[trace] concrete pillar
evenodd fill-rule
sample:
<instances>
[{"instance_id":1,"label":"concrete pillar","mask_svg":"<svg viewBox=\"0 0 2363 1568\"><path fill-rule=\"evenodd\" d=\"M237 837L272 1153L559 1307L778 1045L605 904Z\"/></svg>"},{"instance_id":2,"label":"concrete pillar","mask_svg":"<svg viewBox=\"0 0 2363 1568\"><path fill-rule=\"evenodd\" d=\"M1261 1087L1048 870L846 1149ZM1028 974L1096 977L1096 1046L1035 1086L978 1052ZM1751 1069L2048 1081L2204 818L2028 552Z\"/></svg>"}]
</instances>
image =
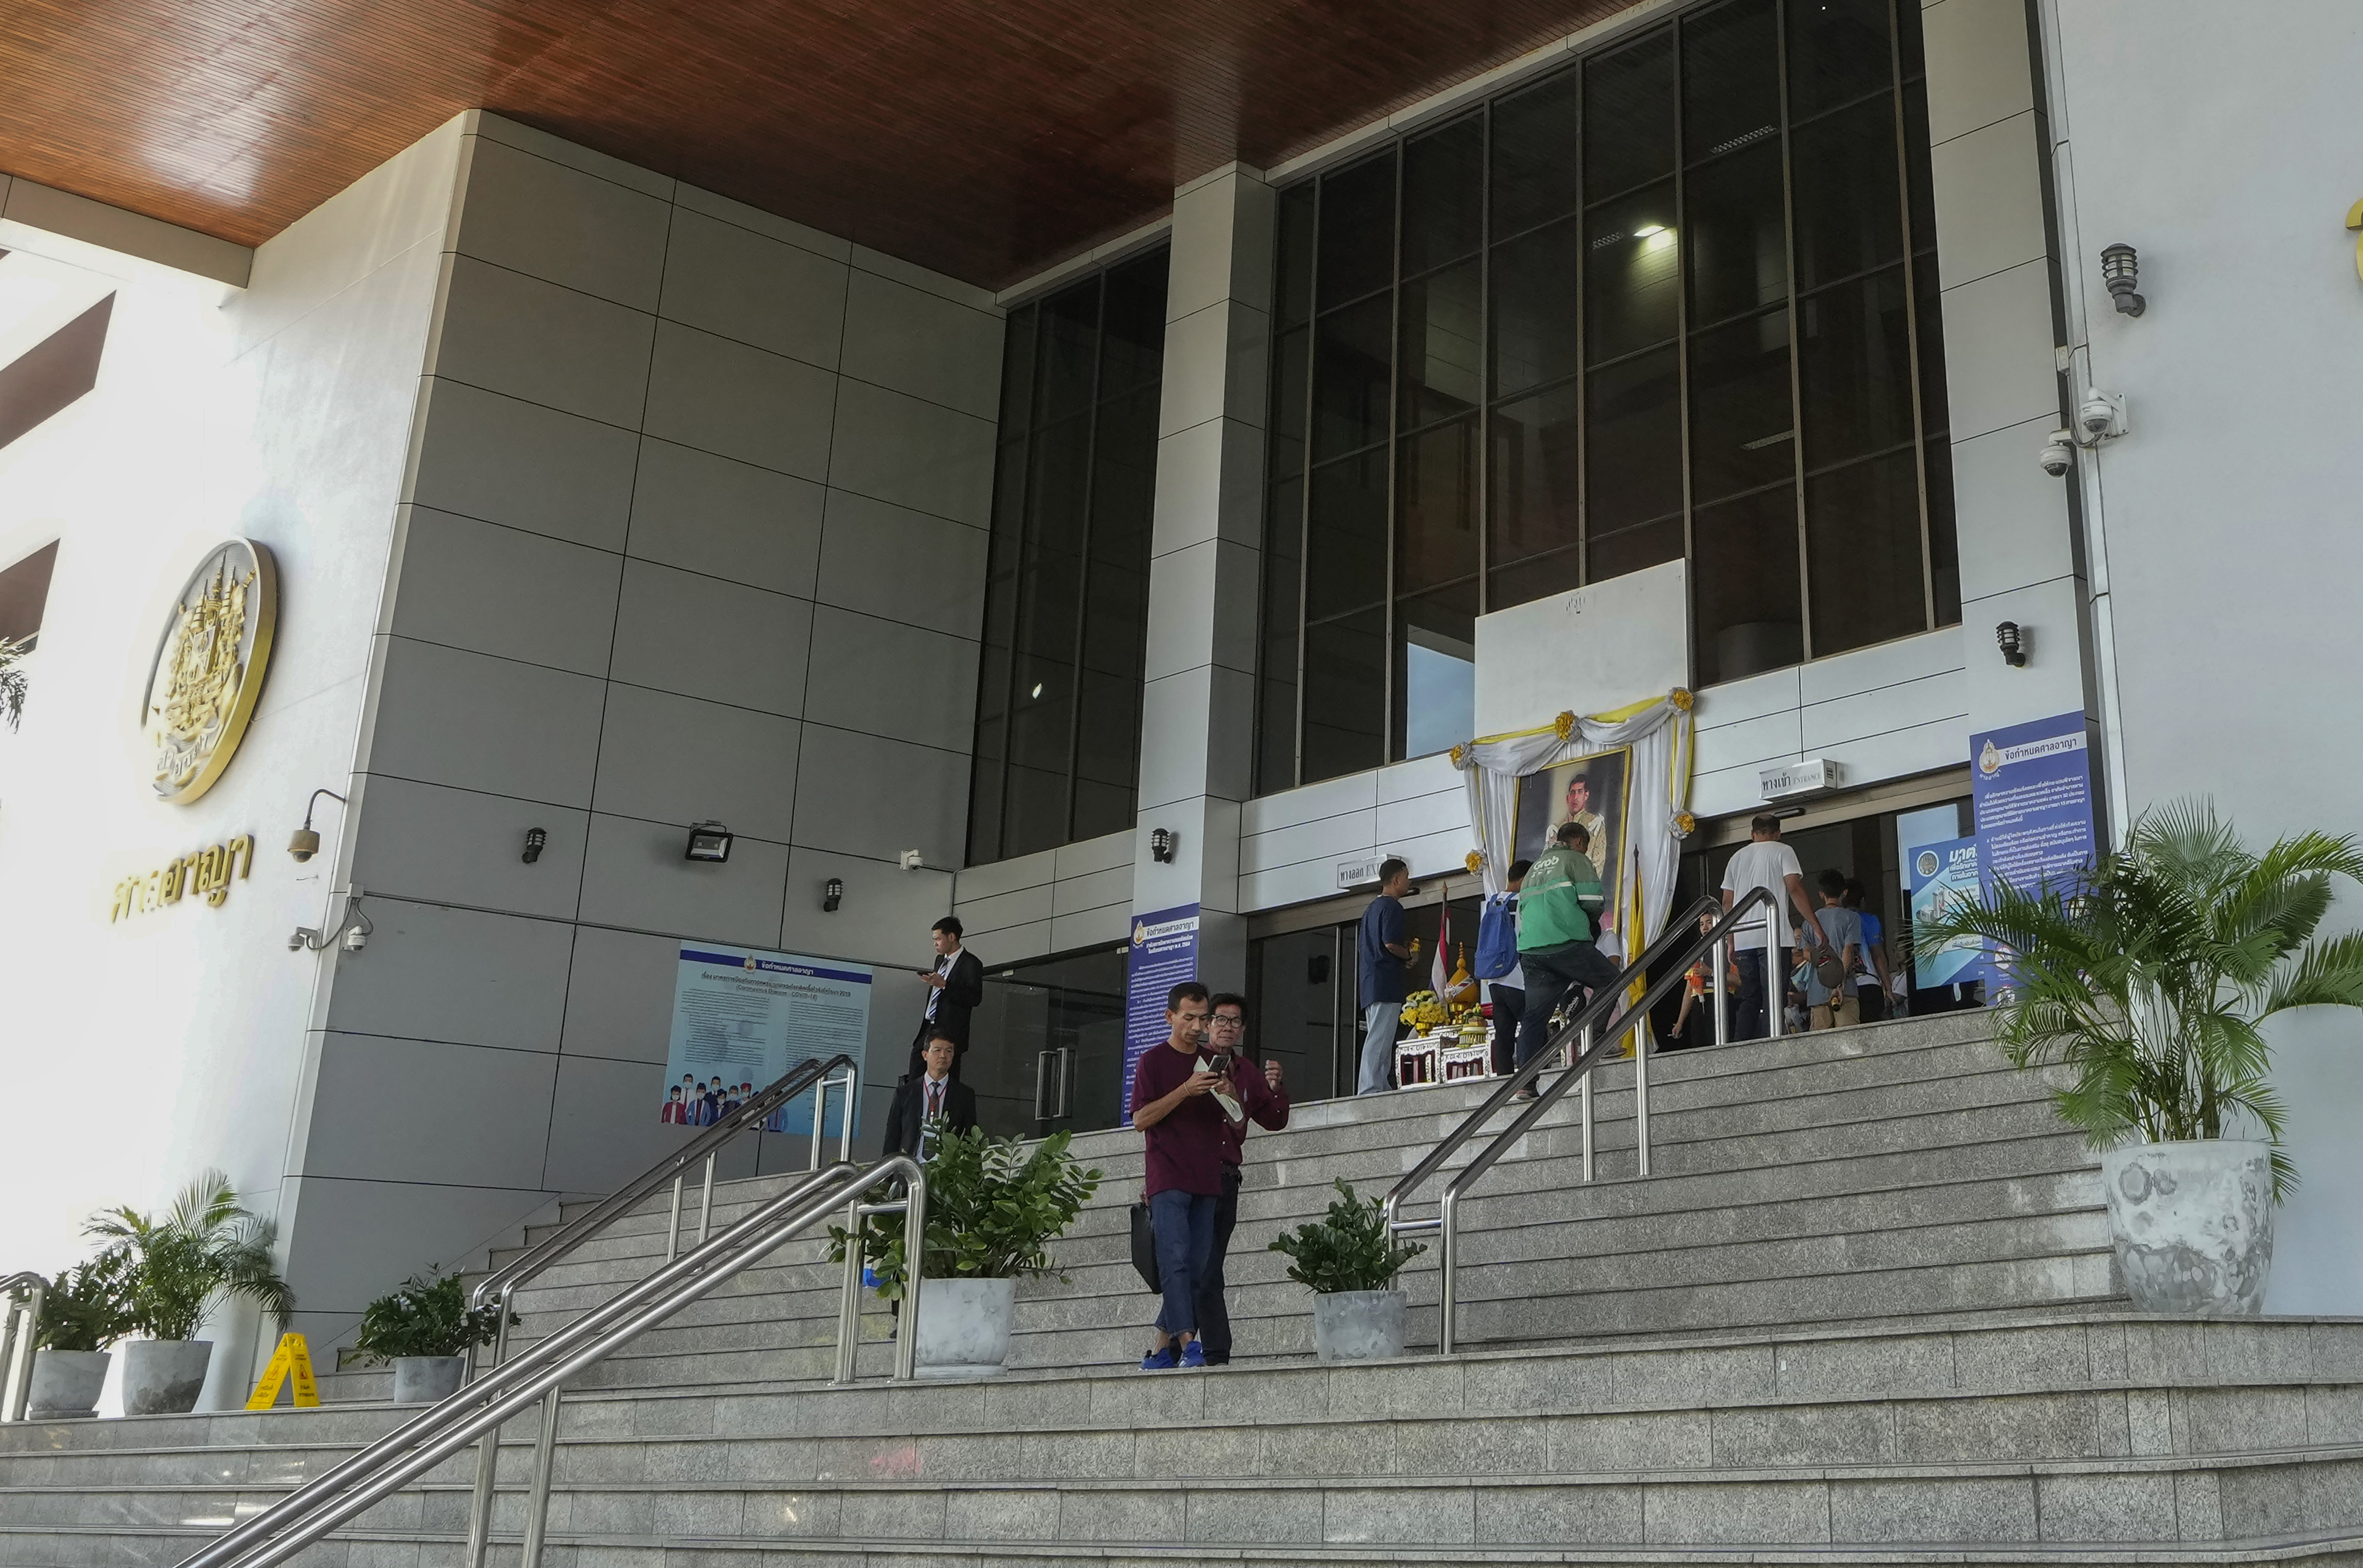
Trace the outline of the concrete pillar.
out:
<instances>
[{"instance_id":1,"label":"concrete pillar","mask_svg":"<svg viewBox=\"0 0 2363 1568\"><path fill-rule=\"evenodd\" d=\"M1251 788L1255 640L1260 541L1273 196L1259 172L1235 163L1180 188L1175 200L1155 502L1133 901L1136 914L1195 903L1203 909L1201 976L1218 988L1240 985L1245 974L1244 918L1237 914L1239 807ZM1175 836L1171 862L1154 859L1151 836L1160 827Z\"/></svg>"}]
</instances>

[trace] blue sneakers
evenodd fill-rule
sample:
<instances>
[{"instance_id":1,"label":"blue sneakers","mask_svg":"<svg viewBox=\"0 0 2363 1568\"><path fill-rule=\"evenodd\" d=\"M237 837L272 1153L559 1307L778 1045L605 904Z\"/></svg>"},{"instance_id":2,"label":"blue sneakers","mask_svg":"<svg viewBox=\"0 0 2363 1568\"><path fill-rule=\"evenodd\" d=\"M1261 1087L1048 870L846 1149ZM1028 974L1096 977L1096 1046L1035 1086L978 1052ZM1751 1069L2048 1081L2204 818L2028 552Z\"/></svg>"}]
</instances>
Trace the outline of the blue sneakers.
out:
<instances>
[{"instance_id":1,"label":"blue sneakers","mask_svg":"<svg viewBox=\"0 0 2363 1568\"><path fill-rule=\"evenodd\" d=\"M1153 1351L1141 1362L1140 1370L1173 1370L1179 1364L1173 1348L1169 1344ZM1203 1365L1203 1352L1198 1362ZM1193 1340L1192 1348L1196 1348Z\"/></svg>"},{"instance_id":2,"label":"blue sneakers","mask_svg":"<svg viewBox=\"0 0 2363 1568\"><path fill-rule=\"evenodd\" d=\"M1203 1369L1207 1365L1206 1359L1201 1341L1193 1338L1184 1349L1178 1364L1182 1369Z\"/></svg>"}]
</instances>

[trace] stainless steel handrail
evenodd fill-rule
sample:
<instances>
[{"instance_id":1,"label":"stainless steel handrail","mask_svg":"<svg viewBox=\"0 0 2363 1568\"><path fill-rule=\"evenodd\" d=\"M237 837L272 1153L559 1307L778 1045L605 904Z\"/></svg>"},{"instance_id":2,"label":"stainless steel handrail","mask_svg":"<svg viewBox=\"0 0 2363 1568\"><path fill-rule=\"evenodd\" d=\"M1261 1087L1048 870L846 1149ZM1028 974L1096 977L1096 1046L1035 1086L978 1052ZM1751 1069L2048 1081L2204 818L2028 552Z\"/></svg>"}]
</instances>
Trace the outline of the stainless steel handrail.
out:
<instances>
[{"instance_id":1,"label":"stainless steel handrail","mask_svg":"<svg viewBox=\"0 0 2363 1568\"><path fill-rule=\"evenodd\" d=\"M1737 899L1726 912L1716 895L1705 895L1667 924L1658 938L1575 1013L1525 1064L1520 1067L1394 1185L1384 1201L1383 1213L1391 1233L1440 1232L1440 1353L1451 1354L1455 1348L1457 1234L1455 1213L1459 1196L1572 1087L1581 1086L1581 1146L1584 1180L1592 1179L1592 1071L1628 1032L1634 1034L1638 1174L1649 1174L1647 1071L1647 1034L1643 1028L1649 1007L1682 978L1702 951L1717 951L1740 917L1772 896L1760 887ZM1570 1042L1577 1047L1570 1068L1536 1098L1448 1186L1436 1218L1410 1220L1401 1215L1411 1196L1522 1089L1536 1080ZM1607 1039L1594 1040L1594 1033L1624 1002L1630 986L1653 968L1663 971ZM1713 964L1717 1043L1727 1043L1729 1024L1726 965ZM1698 918L1713 912L1721 917L1708 931L1696 930Z\"/></svg>"},{"instance_id":2,"label":"stainless steel handrail","mask_svg":"<svg viewBox=\"0 0 2363 1568\"><path fill-rule=\"evenodd\" d=\"M555 1438L555 1409L564 1384L769 1255L779 1247L887 1181L904 1183L905 1221L914 1235L925 1233L926 1193L924 1170L909 1157L894 1154L862 1169L838 1161L565 1328L344 1461L182 1561L178 1568L263 1568L285 1561L480 1438L496 1441L501 1425L537 1401L547 1401L536 1465L535 1507L527 1511L525 1568L537 1568ZM915 1334L905 1332L898 1338L893 1378L905 1382L915 1375ZM915 1273L905 1283L910 1311L915 1314L922 1282Z\"/></svg>"},{"instance_id":3,"label":"stainless steel handrail","mask_svg":"<svg viewBox=\"0 0 2363 1568\"><path fill-rule=\"evenodd\" d=\"M0 1422L17 1422L26 1420L39 1315L49 1281L38 1273L25 1271L0 1279L0 1353L6 1356L6 1378L0 1378Z\"/></svg>"}]
</instances>

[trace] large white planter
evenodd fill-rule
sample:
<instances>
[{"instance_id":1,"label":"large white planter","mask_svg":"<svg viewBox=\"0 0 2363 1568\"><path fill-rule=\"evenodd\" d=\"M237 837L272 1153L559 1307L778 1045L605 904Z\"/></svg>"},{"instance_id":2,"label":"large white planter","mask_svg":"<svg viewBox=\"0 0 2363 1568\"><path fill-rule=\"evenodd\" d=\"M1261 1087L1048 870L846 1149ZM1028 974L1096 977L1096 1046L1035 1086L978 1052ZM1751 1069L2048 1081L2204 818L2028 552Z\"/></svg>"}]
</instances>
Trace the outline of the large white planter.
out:
<instances>
[{"instance_id":1,"label":"large white planter","mask_svg":"<svg viewBox=\"0 0 2363 1568\"><path fill-rule=\"evenodd\" d=\"M28 1414L35 1419L93 1418L111 1359L109 1352L41 1349L36 1352L31 1377Z\"/></svg>"},{"instance_id":2,"label":"large white planter","mask_svg":"<svg viewBox=\"0 0 2363 1568\"><path fill-rule=\"evenodd\" d=\"M2269 1145L2260 1141L2223 1140L2124 1145L2102 1153L2102 1173L2113 1244L2125 1288L2135 1307L2145 1311L2205 1318L2255 1316L2261 1312L2272 1255L2274 1209Z\"/></svg>"},{"instance_id":3,"label":"large white planter","mask_svg":"<svg viewBox=\"0 0 2363 1568\"><path fill-rule=\"evenodd\" d=\"M1015 1280L973 1278L929 1279L925 1280L920 1295L915 1353L915 1370L922 1377L995 1374L1004 1371L1014 1315Z\"/></svg>"},{"instance_id":4,"label":"large white planter","mask_svg":"<svg viewBox=\"0 0 2363 1568\"><path fill-rule=\"evenodd\" d=\"M194 1410L204 1385L212 1347L209 1341L133 1340L124 1345L123 1406L126 1416L188 1413Z\"/></svg>"},{"instance_id":5,"label":"large white planter","mask_svg":"<svg viewBox=\"0 0 2363 1568\"><path fill-rule=\"evenodd\" d=\"M394 1374L393 1402L398 1405L437 1404L459 1391L465 1371L467 1358L463 1355L432 1357L392 1357Z\"/></svg>"},{"instance_id":6,"label":"large white planter","mask_svg":"<svg viewBox=\"0 0 2363 1568\"><path fill-rule=\"evenodd\" d=\"M1399 1358L1404 1353L1407 1322L1407 1299L1400 1289L1316 1294L1314 1299L1314 1335L1318 1360L1325 1362Z\"/></svg>"}]
</instances>

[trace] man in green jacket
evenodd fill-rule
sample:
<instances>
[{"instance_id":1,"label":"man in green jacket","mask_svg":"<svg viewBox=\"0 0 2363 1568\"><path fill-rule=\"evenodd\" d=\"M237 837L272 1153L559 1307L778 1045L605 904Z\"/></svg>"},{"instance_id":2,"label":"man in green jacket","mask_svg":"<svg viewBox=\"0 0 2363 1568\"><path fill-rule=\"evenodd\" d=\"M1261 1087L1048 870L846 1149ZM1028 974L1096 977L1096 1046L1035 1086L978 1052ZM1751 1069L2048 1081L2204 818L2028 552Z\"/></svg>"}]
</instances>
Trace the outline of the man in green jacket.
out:
<instances>
[{"instance_id":1,"label":"man in green jacket","mask_svg":"<svg viewBox=\"0 0 2363 1568\"><path fill-rule=\"evenodd\" d=\"M1533 862L1521 885L1517 910L1519 961L1527 985L1515 1049L1515 1064L1522 1067L1546 1046L1551 1034L1551 1015L1579 987L1593 989L1614 983L1620 970L1596 948L1606 899L1596 869L1587 854L1591 836L1581 823L1570 819L1557 829L1554 845Z\"/></svg>"}]
</instances>

